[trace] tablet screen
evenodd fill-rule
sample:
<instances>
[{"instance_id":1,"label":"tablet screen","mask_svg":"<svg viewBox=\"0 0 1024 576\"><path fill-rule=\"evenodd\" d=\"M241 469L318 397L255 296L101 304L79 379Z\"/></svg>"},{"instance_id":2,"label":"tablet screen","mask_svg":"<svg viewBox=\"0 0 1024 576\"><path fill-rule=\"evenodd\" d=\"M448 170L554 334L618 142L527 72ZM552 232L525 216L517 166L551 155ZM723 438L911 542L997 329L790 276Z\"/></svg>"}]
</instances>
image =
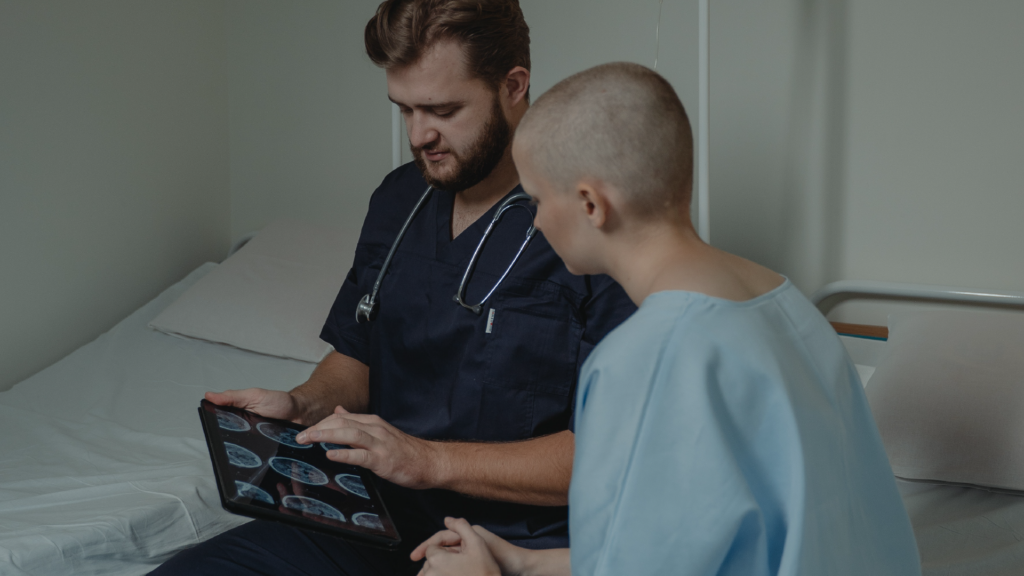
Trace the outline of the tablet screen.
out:
<instances>
[{"instance_id":1,"label":"tablet screen","mask_svg":"<svg viewBox=\"0 0 1024 576\"><path fill-rule=\"evenodd\" d=\"M326 450L348 448L326 443L300 444L295 441L296 435L307 427L286 421L262 417L254 413L234 408L218 406L203 400L199 409L212 459L222 502L227 510L250 517L275 520L368 543L392 547L400 543L400 538L375 486L372 474L365 469L331 461L326 457Z\"/></svg>"}]
</instances>

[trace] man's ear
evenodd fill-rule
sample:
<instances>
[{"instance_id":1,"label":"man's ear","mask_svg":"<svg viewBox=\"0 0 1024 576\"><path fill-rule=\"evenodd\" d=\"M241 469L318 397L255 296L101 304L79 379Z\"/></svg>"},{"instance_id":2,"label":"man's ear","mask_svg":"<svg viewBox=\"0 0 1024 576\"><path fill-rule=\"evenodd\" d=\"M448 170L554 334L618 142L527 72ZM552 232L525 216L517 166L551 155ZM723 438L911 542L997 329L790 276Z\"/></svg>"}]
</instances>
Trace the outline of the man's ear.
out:
<instances>
[{"instance_id":1,"label":"man's ear","mask_svg":"<svg viewBox=\"0 0 1024 576\"><path fill-rule=\"evenodd\" d=\"M598 229L602 229L607 225L610 215L611 205L605 189L600 183L586 180L579 183L576 185L579 203L591 225Z\"/></svg>"},{"instance_id":2,"label":"man's ear","mask_svg":"<svg viewBox=\"0 0 1024 576\"><path fill-rule=\"evenodd\" d=\"M510 71L505 78L503 87L508 99L507 103L510 108L514 107L525 99L529 87L530 79L530 71L521 66L517 66Z\"/></svg>"}]
</instances>

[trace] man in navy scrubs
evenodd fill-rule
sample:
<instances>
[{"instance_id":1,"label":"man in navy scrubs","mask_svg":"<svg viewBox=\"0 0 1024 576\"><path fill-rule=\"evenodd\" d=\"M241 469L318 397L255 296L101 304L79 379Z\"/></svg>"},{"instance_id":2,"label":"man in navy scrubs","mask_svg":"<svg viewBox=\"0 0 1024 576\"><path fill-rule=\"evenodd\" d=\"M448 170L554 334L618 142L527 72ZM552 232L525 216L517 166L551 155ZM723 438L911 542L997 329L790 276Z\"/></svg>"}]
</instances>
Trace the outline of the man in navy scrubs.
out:
<instances>
[{"instance_id":1,"label":"man in navy scrubs","mask_svg":"<svg viewBox=\"0 0 1024 576\"><path fill-rule=\"evenodd\" d=\"M254 521L179 554L155 573L268 574L297 571L304 574L416 574L407 552L442 527L445 515L464 517L521 546L536 548L567 547L567 499L574 445L572 422L577 371L596 343L636 309L620 287L606 276L573 277L540 233L477 314L453 301L464 273L500 201L522 190L510 152L512 133L527 108L530 74L529 31L516 0L387 0L368 23L365 38L369 58L386 70L389 99L400 106L416 161L391 172L373 194L352 267L320 334L334 348L305 383L288 393L258 389L206 394L210 401L319 427L301 442L330 442L353 447L328 454L335 461L365 466L382 478L381 491L403 537L403 552L378 551L270 522ZM467 286L465 301L479 303L507 269L531 226L533 208L524 203L506 213L488 240ZM376 298L379 306L372 321L356 322L355 311L362 296L371 292L386 255L429 183L435 188L401 240Z\"/></svg>"}]
</instances>

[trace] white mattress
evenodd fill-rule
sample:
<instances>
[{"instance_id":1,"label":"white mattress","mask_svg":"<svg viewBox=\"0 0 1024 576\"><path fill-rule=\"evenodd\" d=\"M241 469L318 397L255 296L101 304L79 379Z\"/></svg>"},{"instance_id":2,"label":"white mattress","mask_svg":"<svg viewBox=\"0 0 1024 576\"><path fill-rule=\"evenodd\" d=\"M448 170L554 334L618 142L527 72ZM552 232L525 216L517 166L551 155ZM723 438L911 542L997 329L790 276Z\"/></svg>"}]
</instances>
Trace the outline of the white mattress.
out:
<instances>
[{"instance_id":1,"label":"white mattress","mask_svg":"<svg viewBox=\"0 0 1024 576\"><path fill-rule=\"evenodd\" d=\"M924 576L1024 576L1024 495L968 487L896 480L912 523L921 557ZM863 384L867 386L885 350L885 342L856 338L840 337L855 363Z\"/></svg>"},{"instance_id":2,"label":"white mattress","mask_svg":"<svg viewBox=\"0 0 1024 576\"><path fill-rule=\"evenodd\" d=\"M1000 493L974 488L903 481L899 479L898 484L913 525L921 557L924 576L1019 576L1024 573L1024 495Z\"/></svg>"},{"instance_id":3,"label":"white mattress","mask_svg":"<svg viewBox=\"0 0 1024 576\"><path fill-rule=\"evenodd\" d=\"M0 562L0 575L143 575L177 551L246 521L221 509L197 412L203 392L253 386L287 390L303 382L314 368L312 364L260 355L226 346L164 335L145 325L187 288L217 265L205 264L103 335L47 369L0 394Z\"/></svg>"}]
</instances>

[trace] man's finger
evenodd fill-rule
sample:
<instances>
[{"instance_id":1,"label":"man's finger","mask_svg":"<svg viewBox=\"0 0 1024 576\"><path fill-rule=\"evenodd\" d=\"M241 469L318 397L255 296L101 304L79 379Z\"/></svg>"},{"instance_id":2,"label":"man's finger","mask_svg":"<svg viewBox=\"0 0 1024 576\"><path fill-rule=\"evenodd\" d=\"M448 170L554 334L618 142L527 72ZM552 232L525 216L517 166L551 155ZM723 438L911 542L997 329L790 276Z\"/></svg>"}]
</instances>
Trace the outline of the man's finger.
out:
<instances>
[{"instance_id":1,"label":"man's finger","mask_svg":"<svg viewBox=\"0 0 1024 576\"><path fill-rule=\"evenodd\" d=\"M353 449L333 450L327 452L328 459L336 462L358 466L372 470L374 470L374 464L375 460L374 455L370 451L363 449Z\"/></svg>"},{"instance_id":2,"label":"man's finger","mask_svg":"<svg viewBox=\"0 0 1024 576\"><path fill-rule=\"evenodd\" d=\"M242 408L248 407L250 403L248 398L243 393L246 391L230 390L222 392L205 392L204 398L210 402L222 406L232 406Z\"/></svg>"},{"instance_id":3,"label":"man's finger","mask_svg":"<svg viewBox=\"0 0 1024 576\"><path fill-rule=\"evenodd\" d=\"M371 437L375 436L368 431L376 429L366 423L362 423L354 420L342 418L327 421L326 419L320 423L307 429L296 436L296 441L303 443L309 443L319 441L324 441L345 444L351 444L351 442L336 442L330 439L331 435L346 430L357 430Z\"/></svg>"},{"instance_id":4,"label":"man's finger","mask_svg":"<svg viewBox=\"0 0 1024 576\"><path fill-rule=\"evenodd\" d=\"M320 430L310 434L306 437L312 441L325 442L343 445L347 445L359 448L372 449L377 443L377 438L367 431L361 428L350 427L344 428L337 428L325 430Z\"/></svg>"},{"instance_id":5,"label":"man's finger","mask_svg":"<svg viewBox=\"0 0 1024 576\"><path fill-rule=\"evenodd\" d=\"M359 414L344 412L346 413L337 413L337 412L325 418L324 421L330 420L333 421L344 420L357 422L367 424L374 423L379 424L383 422L379 415L371 414Z\"/></svg>"},{"instance_id":6,"label":"man's finger","mask_svg":"<svg viewBox=\"0 0 1024 576\"><path fill-rule=\"evenodd\" d=\"M336 428L330 431L324 431L323 436L328 441L338 444L345 444L357 447L371 449L375 448L384 436L378 429L358 424L349 423L345 428ZM352 441L341 441L345 438L348 438ZM333 436L337 440L329 440Z\"/></svg>"}]
</instances>

